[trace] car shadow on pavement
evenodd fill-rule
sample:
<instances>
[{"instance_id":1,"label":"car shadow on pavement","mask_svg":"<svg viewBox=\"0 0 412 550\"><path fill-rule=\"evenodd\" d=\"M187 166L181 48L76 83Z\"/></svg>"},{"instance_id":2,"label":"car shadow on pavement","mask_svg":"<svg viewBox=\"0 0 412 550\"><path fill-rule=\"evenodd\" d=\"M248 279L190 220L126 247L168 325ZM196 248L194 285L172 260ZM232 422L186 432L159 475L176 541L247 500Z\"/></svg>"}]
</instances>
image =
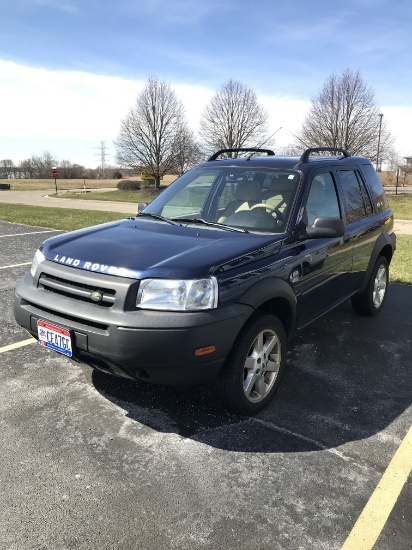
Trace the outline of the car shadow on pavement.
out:
<instances>
[{"instance_id":1,"label":"car shadow on pavement","mask_svg":"<svg viewBox=\"0 0 412 550\"><path fill-rule=\"evenodd\" d=\"M128 417L153 429L165 433L172 433L221 449L244 452L304 452L336 447L344 443L369 437L379 432L389 425L411 405L412 399L412 317L409 306L412 302L412 287L391 284L387 300L381 314L374 318L359 317L352 311L350 300L294 337L288 357L288 365L281 386L271 404L255 417L247 418L224 411L215 401L209 386L178 387L153 385L116 378L97 371L93 372L92 380L97 390L106 398L126 410Z\"/></svg>"}]
</instances>

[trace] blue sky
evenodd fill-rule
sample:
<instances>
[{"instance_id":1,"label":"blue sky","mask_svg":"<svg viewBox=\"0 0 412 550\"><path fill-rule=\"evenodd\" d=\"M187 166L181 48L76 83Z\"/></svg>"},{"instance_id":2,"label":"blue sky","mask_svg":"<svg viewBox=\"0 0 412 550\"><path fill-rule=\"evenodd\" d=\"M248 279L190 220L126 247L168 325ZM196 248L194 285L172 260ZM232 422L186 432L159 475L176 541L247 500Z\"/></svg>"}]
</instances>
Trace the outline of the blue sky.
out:
<instances>
[{"instance_id":1,"label":"blue sky","mask_svg":"<svg viewBox=\"0 0 412 550\"><path fill-rule=\"evenodd\" d=\"M0 42L0 158L12 158L15 162L48 149L61 160L65 158L93 167L97 165L99 140L105 140L111 156L108 160L114 162L115 153L112 140L116 138L121 118L125 116L148 77L152 75L170 82L185 105L190 126L196 131L203 109L215 91L229 78L237 79L252 88L268 111L272 131L282 128L276 135L278 148L288 144L301 125L310 103L333 72L339 74L346 69L359 70L366 83L374 90L376 100L394 137L401 155L412 154L412 55L412 1L350 0L340 4L324 0L306 2L302 0L249 2L229 0L57 0L0 0L1 37Z\"/></svg>"}]
</instances>

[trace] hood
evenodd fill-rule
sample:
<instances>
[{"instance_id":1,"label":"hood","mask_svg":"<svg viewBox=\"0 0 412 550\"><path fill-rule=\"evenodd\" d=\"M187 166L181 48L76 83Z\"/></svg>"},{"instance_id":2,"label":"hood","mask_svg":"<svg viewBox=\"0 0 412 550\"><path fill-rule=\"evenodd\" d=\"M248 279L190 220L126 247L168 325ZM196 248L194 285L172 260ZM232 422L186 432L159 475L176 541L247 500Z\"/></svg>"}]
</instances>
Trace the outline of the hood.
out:
<instances>
[{"instance_id":1,"label":"hood","mask_svg":"<svg viewBox=\"0 0 412 550\"><path fill-rule=\"evenodd\" d=\"M179 226L153 220L130 219L92 227L48 239L43 246L43 252L47 260L80 269L139 279L149 277L167 277L182 278L203 277L220 270L226 270L264 257L274 252L273 246L278 250L280 235L261 235L227 231L198 225Z\"/></svg>"}]
</instances>

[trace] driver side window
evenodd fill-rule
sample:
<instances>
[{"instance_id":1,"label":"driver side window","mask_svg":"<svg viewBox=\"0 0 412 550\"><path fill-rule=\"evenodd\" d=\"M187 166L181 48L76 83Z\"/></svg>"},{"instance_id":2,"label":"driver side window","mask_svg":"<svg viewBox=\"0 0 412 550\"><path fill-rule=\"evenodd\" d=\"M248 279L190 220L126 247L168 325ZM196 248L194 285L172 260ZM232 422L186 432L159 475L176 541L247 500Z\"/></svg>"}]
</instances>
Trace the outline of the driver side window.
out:
<instances>
[{"instance_id":1,"label":"driver side window","mask_svg":"<svg viewBox=\"0 0 412 550\"><path fill-rule=\"evenodd\" d=\"M341 217L338 198L335 185L332 174L329 172L325 172L316 175L313 179L307 200L306 209L308 220L308 224L311 226L316 218L324 216Z\"/></svg>"}]
</instances>

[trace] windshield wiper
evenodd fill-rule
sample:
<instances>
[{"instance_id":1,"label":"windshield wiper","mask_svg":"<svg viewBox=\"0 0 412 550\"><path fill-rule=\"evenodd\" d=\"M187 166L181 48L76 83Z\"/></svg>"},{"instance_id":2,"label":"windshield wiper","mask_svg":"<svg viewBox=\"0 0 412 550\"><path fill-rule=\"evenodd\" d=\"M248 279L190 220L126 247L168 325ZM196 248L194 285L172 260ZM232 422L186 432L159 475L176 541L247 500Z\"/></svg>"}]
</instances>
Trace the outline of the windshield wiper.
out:
<instances>
[{"instance_id":1,"label":"windshield wiper","mask_svg":"<svg viewBox=\"0 0 412 550\"><path fill-rule=\"evenodd\" d=\"M146 212L140 212L137 217L141 217L145 216L146 217L150 217L157 220L162 221L163 221L172 225L182 225L182 224L172 220L159 215Z\"/></svg>"},{"instance_id":2,"label":"windshield wiper","mask_svg":"<svg viewBox=\"0 0 412 550\"><path fill-rule=\"evenodd\" d=\"M230 231L246 233L249 233L249 231L245 229L229 226L221 223L208 221L200 218L183 218L180 220L184 223L193 223L200 224L208 226L215 227L225 230Z\"/></svg>"}]
</instances>

